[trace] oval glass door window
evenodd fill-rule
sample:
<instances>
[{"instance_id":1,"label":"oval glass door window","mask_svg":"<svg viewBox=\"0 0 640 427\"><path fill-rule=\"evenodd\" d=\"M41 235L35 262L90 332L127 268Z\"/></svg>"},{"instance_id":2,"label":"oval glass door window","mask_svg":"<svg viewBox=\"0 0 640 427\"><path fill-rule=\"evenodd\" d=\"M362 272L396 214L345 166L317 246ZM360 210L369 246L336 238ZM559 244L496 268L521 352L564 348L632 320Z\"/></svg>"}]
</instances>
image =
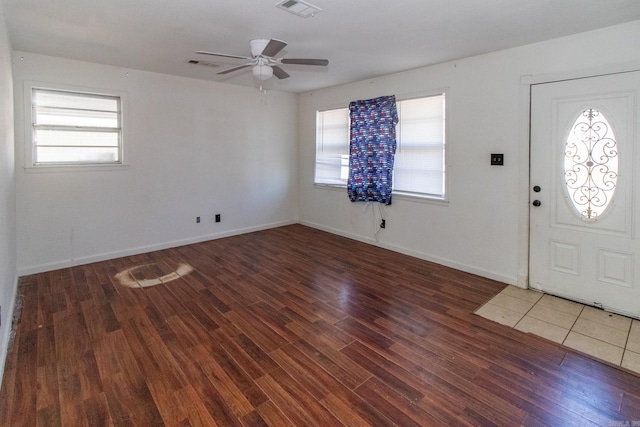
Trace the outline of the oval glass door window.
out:
<instances>
[{"instance_id":1,"label":"oval glass door window","mask_svg":"<svg viewBox=\"0 0 640 427\"><path fill-rule=\"evenodd\" d=\"M618 176L618 148L614 133L607 118L598 109L592 108L582 112L575 121L568 135L565 148L564 165L564 174L567 193L578 215L585 221L595 221L604 213L612 201L616 188Z\"/></svg>"}]
</instances>

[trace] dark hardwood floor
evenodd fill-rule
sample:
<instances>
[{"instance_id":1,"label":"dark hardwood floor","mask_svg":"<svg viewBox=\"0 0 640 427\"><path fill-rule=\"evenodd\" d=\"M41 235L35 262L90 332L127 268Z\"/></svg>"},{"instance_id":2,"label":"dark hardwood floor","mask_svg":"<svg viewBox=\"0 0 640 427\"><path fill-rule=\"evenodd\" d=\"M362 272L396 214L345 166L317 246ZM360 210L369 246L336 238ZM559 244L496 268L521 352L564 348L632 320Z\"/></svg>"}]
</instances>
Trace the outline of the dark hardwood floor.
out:
<instances>
[{"instance_id":1,"label":"dark hardwood floor","mask_svg":"<svg viewBox=\"0 0 640 427\"><path fill-rule=\"evenodd\" d=\"M495 323L473 314L473 310L504 288L503 284L301 226L296 225L30 276L20 279L22 311L6 365L0 400L0 426L264 426L383 426L442 425L613 426L640 425L640 377L548 341ZM129 268L141 266L130 273L139 280L168 279L180 264L189 264L195 269L181 278L152 287L132 289L121 285L114 275Z\"/></svg>"}]
</instances>

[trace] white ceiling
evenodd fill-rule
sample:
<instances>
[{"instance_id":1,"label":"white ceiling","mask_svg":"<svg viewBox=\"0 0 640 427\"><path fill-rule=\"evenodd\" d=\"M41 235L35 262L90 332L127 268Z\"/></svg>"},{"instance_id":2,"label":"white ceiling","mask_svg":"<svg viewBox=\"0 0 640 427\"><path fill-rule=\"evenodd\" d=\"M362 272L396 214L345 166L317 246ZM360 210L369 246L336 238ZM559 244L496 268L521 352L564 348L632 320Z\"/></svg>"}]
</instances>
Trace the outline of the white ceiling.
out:
<instances>
[{"instance_id":1,"label":"white ceiling","mask_svg":"<svg viewBox=\"0 0 640 427\"><path fill-rule=\"evenodd\" d=\"M274 90L301 92L364 79L478 54L555 38L640 19L640 0L308 0L323 10L314 17L302 18L276 8L275 0L1 0L13 49L129 68L242 85L256 86L249 69L226 75L215 75L230 64L222 64L217 68L188 64L189 59L217 61L214 57L196 55L194 51L201 50L250 56L249 40L255 38L276 38L290 43L277 57L327 58L331 62L327 68L296 65L282 66L292 76L284 80L270 79L269 86Z\"/></svg>"}]
</instances>

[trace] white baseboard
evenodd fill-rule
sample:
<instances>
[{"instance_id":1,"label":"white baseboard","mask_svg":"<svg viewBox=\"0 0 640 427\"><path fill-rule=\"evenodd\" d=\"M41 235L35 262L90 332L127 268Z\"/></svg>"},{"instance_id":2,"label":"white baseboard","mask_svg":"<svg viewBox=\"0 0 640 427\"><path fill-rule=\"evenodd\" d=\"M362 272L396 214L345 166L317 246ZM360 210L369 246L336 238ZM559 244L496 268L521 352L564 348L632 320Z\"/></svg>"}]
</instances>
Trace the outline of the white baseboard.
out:
<instances>
[{"instance_id":1,"label":"white baseboard","mask_svg":"<svg viewBox=\"0 0 640 427\"><path fill-rule=\"evenodd\" d=\"M517 282L516 286L517 286L523 289L528 289L529 285L529 278L528 274L519 273L517 278Z\"/></svg>"},{"instance_id":2,"label":"white baseboard","mask_svg":"<svg viewBox=\"0 0 640 427\"><path fill-rule=\"evenodd\" d=\"M144 246L72 259L61 260L53 263L24 267L17 272L20 276L48 271L128 256L212 240L274 228L299 223L320 230L407 255L494 280L504 283L521 287L523 282L520 276L515 278L491 271L419 251L378 241L374 239L354 234L308 221L282 221L262 225L237 229L185 239Z\"/></svg>"},{"instance_id":3,"label":"white baseboard","mask_svg":"<svg viewBox=\"0 0 640 427\"><path fill-rule=\"evenodd\" d=\"M236 229L184 239L143 246L117 251L92 255L70 259L61 260L51 263L44 264L19 268L18 272L19 276L33 274L97 262L128 256L187 245L212 240L264 230L299 223L296 221L282 221L250 227Z\"/></svg>"},{"instance_id":4,"label":"white baseboard","mask_svg":"<svg viewBox=\"0 0 640 427\"><path fill-rule=\"evenodd\" d=\"M13 323L14 312L16 306L18 282L18 275L16 274L14 278L11 294L8 301L10 306L2 308L2 324L0 327L0 384L2 384L3 374L9 350L9 346L10 342Z\"/></svg>"},{"instance_id":5,"label":"white baseboard","mask_svg":"<svg viewBox=\"0 0 640 427\"><path fill-rule=\"evenodd\" d=\"M374 239L346 232L342 230L336 229L307 221L300 221L300 224L314 228L354 240L369 244L403 254L417 258L476 275L511 285L517 285L517 279L512 277L455 261L399 246L377 241Z\"/></svg>"}]
</instances>

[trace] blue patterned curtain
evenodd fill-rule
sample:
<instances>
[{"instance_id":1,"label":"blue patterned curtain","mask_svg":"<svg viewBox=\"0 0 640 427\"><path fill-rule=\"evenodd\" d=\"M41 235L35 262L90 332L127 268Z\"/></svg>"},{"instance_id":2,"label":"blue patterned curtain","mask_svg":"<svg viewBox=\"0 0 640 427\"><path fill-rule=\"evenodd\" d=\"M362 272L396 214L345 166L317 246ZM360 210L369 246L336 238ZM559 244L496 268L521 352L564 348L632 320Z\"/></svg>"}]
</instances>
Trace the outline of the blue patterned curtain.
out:
<instances>
[{"instance_id":1,"label":"blue patterned curtain","mask_svg":"<svg viewBox=\"0 0 640 427\"><path fill-rule=\"evenodd\" d=\"M350 144L349 173L347 185L348 194L351 201L376 201L387 205L391 204L393 166L396 149L396 125L398 121L395 96L386 96L368 100L352 101L349 106L350 114Z\"/></svg>"}]
</instances>

